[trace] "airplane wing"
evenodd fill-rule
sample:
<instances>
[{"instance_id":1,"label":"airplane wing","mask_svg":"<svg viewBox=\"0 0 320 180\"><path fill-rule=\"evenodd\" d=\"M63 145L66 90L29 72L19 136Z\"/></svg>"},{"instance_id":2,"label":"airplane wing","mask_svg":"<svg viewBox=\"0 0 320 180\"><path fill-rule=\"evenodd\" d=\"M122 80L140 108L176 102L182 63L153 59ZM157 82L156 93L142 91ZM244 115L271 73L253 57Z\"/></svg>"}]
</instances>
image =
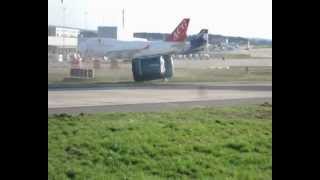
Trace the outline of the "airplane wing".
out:
<instances>
[{"instance_id":1,"label":"airplane wing","mask_svg":"<svg viewBox=\"0 0 320 180\"><path fill-rule=\"evenodd\" d=\"M78 49L81 53L82 56L88 58L94 58L107 57L113 59L129 58L133 57L133 55L142 51L149 48L150 44L147 42L139 42L137 41L127 42L104 38L91 38L89 39L83 40L79 43L78 47L80 47Z\"/></svg>"},{"instance_id":2,"label":"airplane wing","mask_svg":"<svg viewBox=\"0 0 320 180\"><path fill-rule=\"evenodd\" d=\"M142 49L138 49L134 50L124 50L114 51L110 51L105 54L106 57L116 59L131 58L136 54L142 51L140 50Z\"/></svg>"}]
</instances>

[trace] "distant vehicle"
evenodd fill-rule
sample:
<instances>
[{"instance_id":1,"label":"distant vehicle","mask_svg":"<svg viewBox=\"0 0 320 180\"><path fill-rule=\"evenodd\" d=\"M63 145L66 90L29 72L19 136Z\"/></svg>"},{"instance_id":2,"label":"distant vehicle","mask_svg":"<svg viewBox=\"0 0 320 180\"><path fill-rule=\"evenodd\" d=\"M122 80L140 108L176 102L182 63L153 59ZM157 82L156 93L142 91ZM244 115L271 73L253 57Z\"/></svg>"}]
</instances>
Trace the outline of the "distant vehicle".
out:
<instances>
[{"instance_id":1,"label":"distant vehicle","mask_svg":"<svg viewBox=\"0 0 320 180\"><path fill-rule=\"evenodd\" d=\"M63 60L63 55L61 54L59 54L58 59L59 62L62 62Z\"/></svg>"}]
</instances>

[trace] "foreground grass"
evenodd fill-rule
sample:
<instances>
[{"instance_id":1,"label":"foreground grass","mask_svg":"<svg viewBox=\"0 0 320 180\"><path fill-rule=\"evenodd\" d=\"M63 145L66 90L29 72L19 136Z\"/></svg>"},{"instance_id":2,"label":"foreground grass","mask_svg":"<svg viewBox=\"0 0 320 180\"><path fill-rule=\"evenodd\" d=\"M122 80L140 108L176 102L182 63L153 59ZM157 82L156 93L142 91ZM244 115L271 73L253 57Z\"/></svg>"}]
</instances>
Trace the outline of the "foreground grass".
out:
<instances>
[{"instance_id":1,"label":"foreground grass","mask_svg":"<svg viewBox=\"0 0 320 180\"><path fill-rule=\"evenodd\" d=\"M72 117L67 115L53 116L48 118L48 179L219 179L255 179L271 179L272 173L272 108L269 104L261 106L232 107L218 108L205 108L182 111L157 113L112 113L89 115L81 115Z\"/></svg>"}]
</instances>

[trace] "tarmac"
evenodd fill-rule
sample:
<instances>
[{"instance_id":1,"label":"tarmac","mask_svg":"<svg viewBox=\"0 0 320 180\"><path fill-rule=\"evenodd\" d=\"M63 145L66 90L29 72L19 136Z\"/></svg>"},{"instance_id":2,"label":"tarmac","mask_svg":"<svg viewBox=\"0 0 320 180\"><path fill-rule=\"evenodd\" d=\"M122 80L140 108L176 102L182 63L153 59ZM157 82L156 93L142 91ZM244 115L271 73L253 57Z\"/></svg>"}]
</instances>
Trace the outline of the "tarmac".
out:
<instances>
[{"instance_id":1,"label":"tarmac","mask_svg":"<svg viewBox=\"0 0 320 180\"><path fill-rule=\"evenodd\" d=\"M71 114L105 112L135 112L158 111L165 111L183 108L203 107L208 106L252 104L257 104L267 102L272 103L272 83L232 83L227 83L158 83L136 84L135 83L107 84L94 87L72 87L64 88L58 87L52 88L48 88L48 114L71 113Z\"/></svg>"}]
</instances>

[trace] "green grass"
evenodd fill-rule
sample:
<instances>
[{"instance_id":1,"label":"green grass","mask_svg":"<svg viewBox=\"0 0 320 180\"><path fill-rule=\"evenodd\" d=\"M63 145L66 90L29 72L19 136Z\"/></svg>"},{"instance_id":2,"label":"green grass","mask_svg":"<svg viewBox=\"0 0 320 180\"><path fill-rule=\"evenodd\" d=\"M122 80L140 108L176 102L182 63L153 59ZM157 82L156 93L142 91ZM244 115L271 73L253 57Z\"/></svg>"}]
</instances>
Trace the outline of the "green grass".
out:
<instances>
[{"instance_id":1,"label":"green grass","mask_svg":"<svg viewBox=\"0 0 320 180\"><path fill-rule=\"evenodd\" d=\"M272 67L249 67L248 72L246 71L245 67L232 67L229 69L190 69L187 71L184 69L180 68L176 68L174 77L170 80L173 82L185 82L183 81L192 82L223 82L246 81L253 81L251 82L260 81L272 81Z\"/></svg>"},{"instance_id":2,"label":"green grass","mask_svg":"<svg viewBox=\"0 0 320 180\"><path fill-rule=\"evenodd\" d=\"M264 48L262 49L267 48L272 48L272 45L258 45L251 47L254 49L261 49Z\"/></svg>"},{"instance_id":3,"label":"green grass","mask_svg":"<svg viewBox=\"0 0 320 180\"><path fill-rule=\"evenodd\" d=\"M69 83L67 84L74 83L90 83L111 82L116 82L133 81L132 73L130 68L129 67L129 65L125 64L124 66L118 69L110 69L108 66L105 68L95 70L95 79L91 80L80 80L68 81L64 81L64 78L69 77L69 67L61 67L57 68L57 67L52 68L48 68L48 84L54 84Z\"/></svg>"},{"instance_id":4,"label":"green grass","mask_svg":"<svg viewBox=\"0 0 320 180\"><path fill-rule=\"evenodd\" d=\"M226 59L248 59L252 58L250 54L237 54L230 53L226 54L223 54L223 57Z\"/></svg>"},{"instance_id":5,"label":"green grass","mask_svg":"<svg viewBox=\"0 0 320 180\"><path fill-rule=\"evenodd\" d=\"M232 67L229 69L212 69L182 68L176 67L174 75L170 82L219 82L242 81L272 81L272 67L250 67L248 74L245 70L245 67ZM69 84L72 83L76 84L83 83L99 83L122 82L133 82L132 74L131 69L131 65L127 64L119 69L108 69L110 68L99 69L95 71L96 77L94 80L85 80L63 81L64 78L69 76L68 68L54 68L48 69L48 84L61 84L65 83Z\"/></svg>"},{"instance_id":6,"label":"green grass","mask_svg":"<svg viewBox=\"0 0 320 180\"><path fill-rule=\"evenodd\" d=\"M272 105L266 105L210 108L198 108L190 110L154 113L104 113L100 114L71 116L67 115L48 116L48 179L154 179L190 179L245 180L249 179L260 180L272 179Z\"/></svg>"}]
</instances>

